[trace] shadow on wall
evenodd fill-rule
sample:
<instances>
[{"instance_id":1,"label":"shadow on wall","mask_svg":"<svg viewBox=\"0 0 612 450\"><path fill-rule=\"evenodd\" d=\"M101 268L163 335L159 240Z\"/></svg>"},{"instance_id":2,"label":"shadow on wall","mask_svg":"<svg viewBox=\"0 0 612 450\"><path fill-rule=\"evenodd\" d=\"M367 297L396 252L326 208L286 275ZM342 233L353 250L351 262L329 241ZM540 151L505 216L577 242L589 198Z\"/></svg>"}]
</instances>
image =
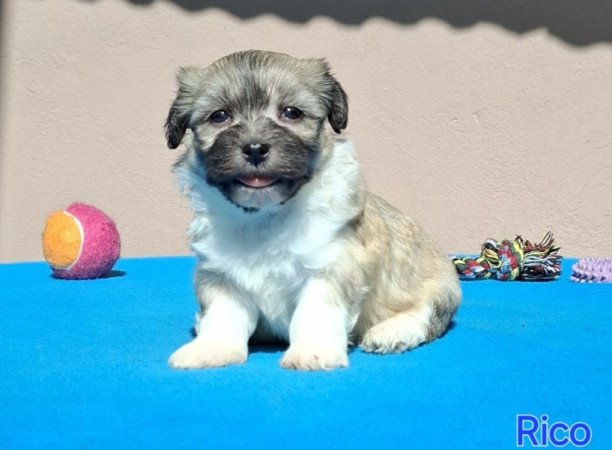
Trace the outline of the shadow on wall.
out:
<instances>
[{"instance_id":1,"label":"shadow on wall","mask_svg":"<svg viewBox=\"0 0 612 450\"><path fill-rule=\"evenodd\" d=\"M251 18L264 14L273 14L292 22L302 23L318 16L327 16L347 25L357 25L373 17L380 17L402 24L414 24L423 19L430 18L437 18L456 28L465 28L480 22L494 23L516 33L523 33L540 28L546 29L549 33L570 44L580 46L603 42L612 42L612 0L516 0L500 2L488 0L472 0L468 1L446 0L435 2L428 0L311 0L300 2L293 2L285 0L271 0L264 2L237 0L170 0L185 10L194 12L213 7L226 10L236 16L245 19ZM161 0L126 0L134 4L145 6Z\"/></svg>"}]
</instances>

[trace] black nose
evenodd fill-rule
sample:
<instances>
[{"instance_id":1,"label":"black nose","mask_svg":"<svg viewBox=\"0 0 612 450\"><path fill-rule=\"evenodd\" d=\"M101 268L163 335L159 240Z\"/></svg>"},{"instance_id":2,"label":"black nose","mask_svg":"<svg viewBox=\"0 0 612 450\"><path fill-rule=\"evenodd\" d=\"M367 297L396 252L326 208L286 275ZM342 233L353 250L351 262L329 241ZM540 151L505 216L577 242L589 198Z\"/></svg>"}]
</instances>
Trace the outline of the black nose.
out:
<instances>
[{"instance_id":1,"label":"black nose","mask_svg":"<svg viewBox=\"0 0 612 450\"><path fill-rule=\"evenodd\" d=\"M267 157L269 153L270 147L268 144L252 143L243 146L242 150L248 162L253 165L257 166L263 162Z\"/></svg>"}]
</instances>

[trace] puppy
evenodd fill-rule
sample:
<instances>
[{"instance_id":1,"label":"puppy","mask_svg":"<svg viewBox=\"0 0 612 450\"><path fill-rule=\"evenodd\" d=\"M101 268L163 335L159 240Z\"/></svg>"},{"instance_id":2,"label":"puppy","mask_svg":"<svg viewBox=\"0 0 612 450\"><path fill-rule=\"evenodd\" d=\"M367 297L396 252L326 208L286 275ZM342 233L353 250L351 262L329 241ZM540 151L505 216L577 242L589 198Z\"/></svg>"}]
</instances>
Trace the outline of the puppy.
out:
<instances>
[{"instance_id":1,"label":"puppy","mask_svg":"<svg viewBox=\"0 0 612 450\"><path fill-rule=\"evenodd\" d=\"M194 215L189 231L193 249L198 257L195 285L201 311L196 317L196 339L179 348L168 360L171 367L183 369L215 367L246 362L249 342L285 341L290 344L281 361L282 367L303 370L331 369L348 366L347 347L355 343L368 352L386 354L406 351L441 336L448 328L462 298L455 270L447 257L413 221L380 198L366 191L351 142L333 137L325 127L327 120L336 134L347 126L348 107L346 94L323 59L297 59L284 54L259 51L243 51L226 56L205 68L183 68L178 75L178 92L165 123L168 146L173 149L184 143L187 150L173 168L182 190L189 199Z\"/></svg>"}]
</instances>

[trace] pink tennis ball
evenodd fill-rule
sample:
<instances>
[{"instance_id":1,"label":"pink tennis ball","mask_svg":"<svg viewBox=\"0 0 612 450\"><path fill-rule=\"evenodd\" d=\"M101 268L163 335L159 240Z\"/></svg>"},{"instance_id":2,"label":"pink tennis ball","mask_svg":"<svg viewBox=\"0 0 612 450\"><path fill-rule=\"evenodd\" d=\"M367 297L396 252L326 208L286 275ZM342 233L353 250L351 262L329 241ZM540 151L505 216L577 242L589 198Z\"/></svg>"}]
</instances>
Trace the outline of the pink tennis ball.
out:
<instances>
[{"instance_id":1,"label":"pink tennis ball","mask_svg":"<svg viewBox=\"0 0 612 450\"><path fill-rule=\"evenodd\" d=\"M112 219L103 212L91 205L76 202L71 204L67 209L53 212L47 219L43 233L43 250L45 258L51 267L55 277L63 279L92 279L102 277L110 271L120 256L120 237L116 226Z\"/></svg>"}]
</instances>

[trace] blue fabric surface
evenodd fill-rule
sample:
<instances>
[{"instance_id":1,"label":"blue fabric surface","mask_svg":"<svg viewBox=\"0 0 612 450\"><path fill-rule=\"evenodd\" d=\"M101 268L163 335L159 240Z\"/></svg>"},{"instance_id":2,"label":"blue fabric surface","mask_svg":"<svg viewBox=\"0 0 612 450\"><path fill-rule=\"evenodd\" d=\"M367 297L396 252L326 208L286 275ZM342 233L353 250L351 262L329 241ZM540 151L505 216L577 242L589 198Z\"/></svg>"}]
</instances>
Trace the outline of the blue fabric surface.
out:
<instances>
[{"instance_id":1,"label":"blue fabric surface","mask_svg":"<svg viewBox=\"0 0 612 450\"><path fill-rule=\"evenodd\" d=\"M90 281L62 281L51 278L49 268L42 263L0 265L0 448L371 448L472 448L499 449L516 447L516 414L548 415L550 422L587 422L594 433L589 448L612 448L612 339L612 285L579 285L568 281L570 261L566 261L563 280L546 283L480 281L463 283L464 301L452 330L440 340L402 355L376 356L353 350L348 369L325 373L303 373L284 370L278 366L283 348L256 348L245 365L220 369L184 372L171 370L165 362L173 350L189 340L196 305L191 285L194 261L190 258L121 259L112 278Z\"/></svg>"}]
</instances>

